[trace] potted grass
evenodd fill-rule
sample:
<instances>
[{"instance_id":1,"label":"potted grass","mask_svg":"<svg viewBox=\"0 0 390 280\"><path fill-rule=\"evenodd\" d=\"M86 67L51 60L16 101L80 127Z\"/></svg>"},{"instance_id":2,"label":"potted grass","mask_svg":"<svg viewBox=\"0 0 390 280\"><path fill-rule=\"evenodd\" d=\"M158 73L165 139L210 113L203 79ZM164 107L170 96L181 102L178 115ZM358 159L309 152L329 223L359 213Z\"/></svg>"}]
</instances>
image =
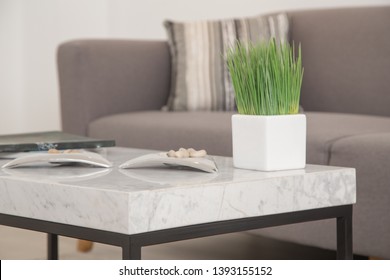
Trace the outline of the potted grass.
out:
<instances>
[{"instance_id":1,"label":"potted grass","mask_svg":"<svg viewBox=\"0 0 390 280\"><path fill-rule=\"evenodd\" d=\"M270 171L305 168L306 160L306 116L299 113L299 103L303 72L300 46L296 55L294 46L287 43L276 44L274 39L266 42L256 43L243 43L239 42L227 51L227 63L234 89L238 114L232 115L233 158L234 166L240 168L266 171Z\"/></svg>"}]
</instances>

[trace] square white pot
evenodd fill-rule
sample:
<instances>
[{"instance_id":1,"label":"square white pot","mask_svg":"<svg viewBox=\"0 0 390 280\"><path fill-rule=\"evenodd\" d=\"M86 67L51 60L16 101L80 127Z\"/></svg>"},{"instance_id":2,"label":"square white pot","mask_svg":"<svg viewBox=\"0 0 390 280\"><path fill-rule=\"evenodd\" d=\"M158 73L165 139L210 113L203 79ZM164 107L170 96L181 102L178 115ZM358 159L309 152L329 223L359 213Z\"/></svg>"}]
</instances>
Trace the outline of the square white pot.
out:
<instances>
[{"instance_id":1,"label":"square white pot","mask_svg":"<svg viewBox=\"0 0 390 280\"><path fill-rule=\"evenodd\" d=\"M232 118L233 158L234 166L238 168L249 169L264 171L272 171L304 168L306 163L306 116L302 114L266 116L234 114Z\"/></svg>"}]
</instances>

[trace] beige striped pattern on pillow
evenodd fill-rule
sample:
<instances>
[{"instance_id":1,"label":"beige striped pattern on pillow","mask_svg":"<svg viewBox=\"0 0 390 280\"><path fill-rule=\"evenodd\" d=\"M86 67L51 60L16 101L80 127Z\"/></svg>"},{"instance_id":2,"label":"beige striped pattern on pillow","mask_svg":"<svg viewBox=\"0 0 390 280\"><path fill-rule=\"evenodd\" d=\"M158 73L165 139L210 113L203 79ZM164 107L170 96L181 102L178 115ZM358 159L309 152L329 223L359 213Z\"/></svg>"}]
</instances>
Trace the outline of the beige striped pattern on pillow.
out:
<instances>
[{"instance_id":1,"label":"beige striped pattern on pillow","mask_svg":"<svg viewBox=\"0 0 390 280\"><path fill-rule=\"evenodd\" d=\"M234 92L225 60L226 51L236 40L251 41L267 40L273 37L278 41L284 41L288 40L289 23L286 13L268 16L260 16L249 18L212 21L180 22L166 21L164 24L168 33L168 40L170 47L172 59L172 72L171 91L167 106L169 110L180 111L186 110L191 111L235 111Z\"/></svg>"}]
</instances>

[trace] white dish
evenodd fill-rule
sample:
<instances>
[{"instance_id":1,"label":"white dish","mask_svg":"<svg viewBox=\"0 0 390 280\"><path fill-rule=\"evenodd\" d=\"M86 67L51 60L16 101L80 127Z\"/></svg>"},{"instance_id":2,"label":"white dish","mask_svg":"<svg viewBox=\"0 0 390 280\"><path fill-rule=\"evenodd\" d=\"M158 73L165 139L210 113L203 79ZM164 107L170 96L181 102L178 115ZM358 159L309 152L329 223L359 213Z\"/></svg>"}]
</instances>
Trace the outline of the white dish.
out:
<instances>
[{"instance_id":1,"label":"white dish","mask_svg":"<svg viewBox=\"0 0 390 280\"><path fill-rule=\"evenodd\" d=\"M56 166L59 168L3 168L0 172L14 177L38 180L62 182L76 182L93 179L108 175L112 172L112 169L106 168L86 168L70 167L65 169L60 166Z\"/></svg>"},{"instance_id":2,"label":"white dish","mask_svg":"<svg viewBox=\"0 0 390 280\"><path fill-rule=\"evenodd\" d=\"M74 164L72 163L85 164L105 168L112 167L112 163L110 162L102 156L96 153L80 150L79 152L71 153L58 153L36 152L29 152L14 159L3 165L2 168L12 168L24 165L49 164L60 164L58 165L67 164Z\"/></svg>"},{"instance_id":3,"label":"white dish","mask_svg":"<svg viewBox=\"0 0 390 280\"><path fill-rule=\"evenodd\" d=\"M188 167L203 171L210 173L218 172L218 169L214 161L211 157L193 158L180 158L168 157L166 153L157 153L155 154L149 154L138 157L125 162L118 167L121 168L130 168L153 167L159 166L182 167Z\"/></svg>"}]
</instances>

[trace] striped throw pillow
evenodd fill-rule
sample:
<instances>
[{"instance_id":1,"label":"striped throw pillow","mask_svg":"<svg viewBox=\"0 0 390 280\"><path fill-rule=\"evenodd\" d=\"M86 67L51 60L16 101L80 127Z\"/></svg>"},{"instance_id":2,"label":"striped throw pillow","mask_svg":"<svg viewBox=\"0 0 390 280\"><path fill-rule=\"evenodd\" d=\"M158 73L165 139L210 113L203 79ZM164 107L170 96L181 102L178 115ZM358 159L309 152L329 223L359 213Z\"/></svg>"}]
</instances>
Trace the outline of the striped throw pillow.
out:
<instances>
[{"instance_id":1,"label":"striped throw pillow","mask_svg":"<svg viewBox=\"0 0 390 280\"><path fill-rule=\"evenodd\" d=\"M167 21L163 22L167 31L172 60L172 76L170 97L166 106L168 110L179 111L198 111L202 110L209 111L235 111L234 91L225 60L226 50L234 44L236 40L253 41L268 40L273 37L278 42L288 41L289 23L286 13L266 16L260 16L248 18L213 21L179 22Z\"/></svg>"}]
</instances>

